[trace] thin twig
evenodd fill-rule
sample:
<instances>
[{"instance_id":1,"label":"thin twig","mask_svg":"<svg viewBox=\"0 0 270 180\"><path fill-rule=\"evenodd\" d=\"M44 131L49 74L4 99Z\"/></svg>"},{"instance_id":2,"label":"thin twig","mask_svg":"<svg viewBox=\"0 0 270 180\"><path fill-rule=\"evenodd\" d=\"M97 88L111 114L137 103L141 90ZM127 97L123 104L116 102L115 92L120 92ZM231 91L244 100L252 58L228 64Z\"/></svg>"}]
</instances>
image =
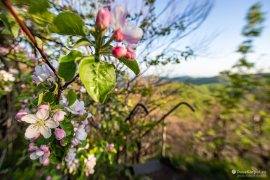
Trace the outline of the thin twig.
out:
<instances>
[{"instance_id":1,"label":"thin twig","mask_svg":"<svg viewBox=\"0 0 270 180\"><path fill-rule=\"evenodd\" d=\"M35 47L39 52L42 57L43 61L48 65L56 76L57 78L58 76L58 75L55 69L52 65L48 60L46 55L43 50L39 47L37 42L35 38L31 33L29 29L27 27L21 20L15 11L10 3L6 0L2 0L3 3L13 16L16 20L20 26L23 31L27 36L33 44Z\"/></svg>"}]
</instances>

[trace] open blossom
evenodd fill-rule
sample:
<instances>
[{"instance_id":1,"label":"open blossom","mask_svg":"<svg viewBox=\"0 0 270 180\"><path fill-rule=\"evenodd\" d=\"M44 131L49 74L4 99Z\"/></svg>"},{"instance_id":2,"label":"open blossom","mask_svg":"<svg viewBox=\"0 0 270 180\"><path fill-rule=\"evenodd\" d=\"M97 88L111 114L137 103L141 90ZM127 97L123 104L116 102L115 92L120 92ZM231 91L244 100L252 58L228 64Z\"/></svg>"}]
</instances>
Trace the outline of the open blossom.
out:
<instances>
[{"instance_id":1,"label":"open blossom","mask_svg":"<svg viewBox=\"0 0 270 180\"><path fill-rule=\"evenodd\" d=\"M35 72L31 75L33 75L33 80L37 83L41 83L46 81L53 82L56 77L52 70L51 69L47 64L42 64L44 65L36 66L35 68ZM55 60L51 62L52 66L57 70L59 65L59 63Z\"/></svg>"},{"instance_id":2,"label":"open blossom","mask_svg":"<svg viewBox=\"0 0 270 180\"><path fill-rule=\"evenodd\" d=\"M76 129L75 136L75 137L72 141L73 146L76 146L82 142L80 141L84 141L87 137L87 133L85 127L86 126L82 124Z\"/></svg>"},{"instance_id":3,"label":"open blossom","mask_svg":"<svg viewBox=\"0 0 270 180\"><path fill-rule=\"evenodd\" d=\"M71 173L75 171L76 169L77 171L79 161L78 160L76 157L76 149L74 148L70 148L68 151L67 156L66 154L65 161L67 162L68 170L69 168L69 173Z\"/></svg>"},{"instance_id":4,"label":"open blossom","mask_svg":"<svg viewBox=\"0 0 270 180\"><path fill-rule=\"evenodd\" d=\"M33 160L39 159L41 164L44 166L47 166L49 163L49 158L50 154L49 147L46 145L41 145L38 149L38 147L33 148L33 150L31 154L30 155L30 159Z\"/></svg>"},{"instance_id":5,"label":"open blossom","mask_svg":"<svg viewBox=\"0 0 270 180\"><path fill-rule=\"evenodd\" d=\"M58 122L53 120L50 118L49 117L49 111L45 109L39 109L36 114L29 114L22 117L21 120L23 121L32 124L26 129L25 136L25 137L29 139L33 138L39 134L42 134L44 138L49 138L51 135L51 129L54 128L58 127L59 123Z\"/></svg>"},{"instance_id":6,"label":"open blossom","mask_svg":"<svg viewBox=\"0 0 270 180\"><path fill-rule=\"evenodd\" d=\"M128 47L130 47L135 48L138 41L142 38L143 34L143 32L141 28L137 27L136 26L135 24L128 22L127 24L126 20L128 13L126 9L124 7L120 6L115 6L111 12L112 24L115 31L121 31L123 34L123 39L124 43L128 45Z\"/></svg>"},{"instance_id":7,"label":"open blossom","mask_svg":"<svg viewBox=\"0 0 270 180\"><path fill-rule=\"evenodd\" d=\"M92 154L91 153L85 161L86 170L85 174L86 172L86 176L89 176L90 174L94 174L94 168L96 164L96 157Z\"/></svg>"},{"instance_id":8,"label":"open blossom","mask_svg":"<svg viewBox=\"0 0 270 180\"><path fill-rule=\"evenodd\" d=\"M73 114L78 115L82 115L86 113L85 107L84 106L84 102L82 101L77 100L70 106L65 108L67 109L67 110Z\"/></svg>"},{"instance_id":9,"label":"open blossom","mask_svg":"<svg viewBox=\"0 0 270 180\"><path fill-rule=\"evenodd\" d=\"M47 80L49 81L53 81L55 77L55 75L48 65L46 64L42 64L44 65L36 66L35 68L35 72L33 74L33 80L37 83L41 83Z\"/></svg>"},{"instance_id":10,"label":"open blossom","mask_svg":"<svg viewBox=\"0 0 270 180\"><path fill-rule=\"evenodd\" d=\"M110 24L111 18L111 16L109 10L107 8L103 8L99 10L96 18L96 23L98 27L102 30L104 30L108 28Z\"/></svg>"}]
</instances>

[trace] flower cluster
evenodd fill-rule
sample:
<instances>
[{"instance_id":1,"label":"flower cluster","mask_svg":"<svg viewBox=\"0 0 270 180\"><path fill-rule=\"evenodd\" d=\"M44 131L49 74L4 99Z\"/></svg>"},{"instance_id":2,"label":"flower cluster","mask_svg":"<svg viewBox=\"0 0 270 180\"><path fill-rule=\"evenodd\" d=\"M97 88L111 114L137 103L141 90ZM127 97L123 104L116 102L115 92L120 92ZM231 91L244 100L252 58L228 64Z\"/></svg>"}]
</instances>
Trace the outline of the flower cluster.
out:
<instances>
[{"instance_id":1,"label":"flower cluster","mask_svg":"<svg viewBox=\"0 0 270 180\"><path fill-rule=\"evenodd\" d=\"M78 165L79 167L78 163L79 161L77 157L76 159L76 149L74 148L70 148L68 151L67 156L66 154L65 160L67 164L68 170L69 168L69 173L73 173L76 169L77 171Z\"/></svg>"},{"instance_id":2,"label":"flower cluster","mask_svg":"<svg viewBox=\"0 0 270 180\"><path fill-rule=\"evenodd\" d=\"M126 47L127 48L120 46L122 45L118 45L112 49L112 54L117 58L125 58L129 60L132 60L136 58L136 54L135 51L136 45L143 35L143 33L142 29L138 27L137 28L135 24L126 21L128 13L126 9L121 6L117 6L113 8L111 12L106 8L103 8L99 10L97 15L96 22L98 28L103 31L107 29L111 25L112 25L113 33L113 40L119 43L123 42L123 43Z\"/></svg>"},{"instance_id":3,"label":"flower cluster","mask_svg":"<svg viewBox=\"0 0 270 180\"><path fill-rule=\"evenodd\" d=\"M99 148L89 149L93 147L89 134L90 129L89 118L92 116L85 108L84 100L78 99L77 93L71 90L69 91L66 99L65 95L66 89L71 87L70 84L74 80L68 81L59 75L58 70L58 62L55 61L51 62L53 69L47 64L37 65L32 75L35 84L46 83L46 86L39 86L44 90L38 98L38 103L49 103L39 105L35 114L31 114L24 106L16 115L16 120L21 123L26 123L30 124L25 131L25 138L30 140L29 149L30 159L39 161L41 165L46 166L50 165L50 158L52 163L59 164L55 167L58 169L65 169L65 172L74 174L82 169L85 176L89 176L94 173L94 169L97 161L95 154L99 152ZM99 55L106 54L108 49L115 58L123 58L127 60L135 60L136 56L135 49L137 44L143 35L142 29L127 21L128 13L124 7L120 6L116 6L110 11L106 8L99 9L96 19L95 31L91 32L96 41L95 50L97 63L99 63ZM15 81L14 77L1 71L0 75L3 76L4 81ZM83 78L80 79L85 86L80 88L80 93L88 92L89 86L83 82ZM114 144L108 144L106 152L111 153L115 151ZM111 33L111 38L105 42L106 37L105 34L108 29ZM47 92L53 97L51 101L44 97ZM111 49L109 45L114 40L114 47ZM78 77L81 77L80 72ZM53 88L48 88L49 85Z\"/></svg>"},{"instance_id":4,"label":"flower cluster","mask_svg":"<svg viewBox=\"0 0 270 180\"><path fill-rule=\"evenodd\" d=\"M66 114L64 111L60 110L56 110L54 114L50 117L50 110L49 105L47 105L43 104L38 107L38 111L34 114L30 114L26 111L25 110L21 110L17 113L15 118L19 122L25 122L30 124L26 130L25 135L25 137L31 141L29 145L30 159L32 160L39 159L41 164L46 167L49 163L50 150L48 145L42 145L39 147L35 146L34 141L38 139L41 135L46 139L50 138L52 133L51 134L51 129L54 129L54 134L56 139L59 140L63 139L66 135L65 131L62 129L56 127L58 127L60 122L64 120Z\"/></svg>"},{"instance_id":5,"label":"flower cluster","mask_svg":"<svg viewBox=\"0 0 270 180\"><path fill-rule=\"evenodd\" d=\"M5 93L4 92L10 92L12 91L12 84L15 80L14 73L3 70L0 70L0 88L3 89L4 93L3 91L2 93L0 90L0 95Z\"/></svg>"},{"instance_id":6,"label":"flower cluster","mask_svg":"<svg viewBox=\"0 0 270 180\"><path fill-rule=\"evenodd\" d=\"M43 106L39 106L39 109L36 114L30 114L24 115L21 119L21 121L31 124L26 130L25 135L26 138L30 139L35 137L39 135L40 133L44 138L48 139L51 135L51 129L53 129L59 126L59 121L62 121L64 118L63 114L66 114L60 110L58 112L57 110L52 119L50 116L49 106L47 105L41 105ZM61 114L60 116L58 115Z\"/></svg>"},{"instance_id":7,"label":"flower cluster","mask_svg":"<svg viewBox=\"0 0 270 180\"><path fill-rule=\"evenodd\" d=\"M94 174L94 168L96 164L96 157L92 154L88 155L88 158L86 159L85 160L86 172L85 171L86 176L88 176L92 174Z\"/></svg>"},{"instance_id":8,"label":"flower cluster","mask_svg":"<svg viewBox=\"0 0 270 180\"><path fill-rule=\"evenodd\" d=\"M48 166L49 165L49 161L50 151L48 146L46 145L42 145L39 147L35 146L35 145L33 142L29 144L29 149L28 149L31 154L30 155L30 159L33 160L39 159L40 163L44 166Z\"/></svg>"},{"instance_id":9,"label":"flower cluster","mask_svg":"<svg viewBox=\"0 0 270 180\"><path fill-rule=\"evenodd\" d=\"M78 149L75 148L83 141L86 140L87 136L87 134L89 131L88 120L86 119L80 124L73 120L74 121L71 121L74 127L74 139L72 140L72 144L70 149L69 149L67 154L65 158L66 163L70 173L74 172L79 167L78 162L79 162L77 157L76 159L76 152L78 152ZM94 170L95 163L92 163L93 159L92 157L91 161L91 170L87 170L90 168L89 165L87 166L85 167L89 167L86 171L86 175L93 174ZM86 165L90 163L87 161L85 161ZM93 154L94 159L95 161L95 157Z\"/></svg>"}]
</instances>

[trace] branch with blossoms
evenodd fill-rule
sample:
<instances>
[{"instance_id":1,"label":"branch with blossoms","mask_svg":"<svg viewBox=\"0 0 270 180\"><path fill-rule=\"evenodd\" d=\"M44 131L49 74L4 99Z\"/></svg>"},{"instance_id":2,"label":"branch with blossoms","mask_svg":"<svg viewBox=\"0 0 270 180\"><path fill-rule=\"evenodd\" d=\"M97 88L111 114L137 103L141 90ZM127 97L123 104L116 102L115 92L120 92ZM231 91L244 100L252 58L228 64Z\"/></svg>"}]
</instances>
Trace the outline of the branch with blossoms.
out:
<instances>
[{"instance_id":1,"label":"branch with blossoms","mask_svg":"<svg viewBox=\"0 0 270 180\"><path fill-rule=\"evenodd\" d=\"M96 102L105 102L108 97L116 85L116 70L114 65L104 60L106 56L112 56L132 70L136 75L140 72L135 53L136 45L143 36L143 31L132 23L127 21L128 12L123 6L116 6L110 11L106 8L101 8L98 12L95 21L95 26L89 30L85 25L83 20L76 14L72 12L63 12L57 15L52 13L49 8L49 2L47 8L34 6L27 4L30 9L37 8L34 12L51 14L53 19L45 25L51 33L78 37L77 42L69 53L63 56L57 61L48 59L44 50L40 44L27 27L10 3L6 0L2 0L3 4L16 20L23 31L40 54L43 64L37 65L32 75L34 83L36 83L39 90L38 94L33 102L33 106L36 107L36 111L32 112L27 109L21 109L16 115L16 120L20 123L25 123L29 124L25 132L25 137L29 142L29 152L31 160L38 160L42 166L54 166L58 169L68 174L82 174L88 176L94 173L94 168L100 157L104 153L104 149L95 147L95 143L90 139L90 128L93 117L91 113L86 110L84 100L78 98L79 96L71 86L73 82L77 81L82 83L90 97ZM76 49L81 46L88 46L94 49L94 53L88 57L84 53ZM113 145L107 146L102 146L108 153L112 152Z\"/></svg>"}]
</instances>

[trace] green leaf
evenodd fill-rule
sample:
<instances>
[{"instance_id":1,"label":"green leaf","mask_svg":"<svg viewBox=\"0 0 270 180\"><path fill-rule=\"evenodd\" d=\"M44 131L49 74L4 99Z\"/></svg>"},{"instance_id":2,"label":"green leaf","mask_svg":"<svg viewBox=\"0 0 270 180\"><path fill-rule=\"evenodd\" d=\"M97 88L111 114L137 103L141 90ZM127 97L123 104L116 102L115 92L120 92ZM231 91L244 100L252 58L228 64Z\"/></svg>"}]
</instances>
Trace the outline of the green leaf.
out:
<instances>
[{"instance_id":1,"label":"green leaf","mask_svg":"<svg viewBox=\"0 0 270 180\"><path fill-rule=\"evenodd\" d=\"M133 60L128 60L124 58L120 58L119 61L123 63L135 73L135 75L138 75L140 73L140 69L138 64L136 60L135 59Z\"/></svg>"},{"instance_id":2,"label":"green leaf","mask_svg":"<svg viewBox=\"0 0 270 180\"><path fill-rule=\"evenodd\" d=\"M44 94L43 92L39 94L38 99L38 105L40 105L42 103Z\"/></svg>"},{"instance_id":3,"label":"green leaf","mask_svg":"<svg viewBox=\"0 0 270 180\"><path fill-rule=\"evenodd\" d=\"M81 63L79 68L79 72L80 78L86 89L88 93L92 98L94 101L99 102L104 102L107 96L112 90L115 87L116 83L116 75L115 71L114 66L106 62L95 62L95 58L93 56L89 56L91 57L84 58Z\"/></svg>"},{"instance_id":4,"label":"green leaf","mask_svg":"<svg viewBox=\"0 0 270 180\"><path fill-rule=\"evenodd\" d=\"M72 90L69 90L67 95L68 105L69 106L70 106L76 101L77 97L76 93Z\"/></svg>"},{"instance_id":5,"label":"green leaf","mask_svg":"<svg viewBox=\"0 0 270 180\"><path fill-rule=\"evenodd\" d=\"M79 35L84 36L86 35L85 30L85 26L84 22L81 17L74 13L70 12L65 12L58 14L55 18L54 17L53 24L50 29L52 32L57 33L63 35Z\"/></svg>"},{"instance_id":6,"label":"green leaf","mask_svg":"<svg viewBox=\"0 0 270 180\"><path fill-rule=\"evenodd\" d=\"M20 27L18 23L14 20L14 18L9 15L7 15L0 13L0 21L2 21L5 27L1 32L1 34L12 35L14 36L12 37L17 37L19 32Z\"/></svg>"},{"instance_id":7,"label":"green leaf","mask_svg":"<svg viewBox=\"0 0 270 180\"><path fill-rule=\"evenodd\" d=\"M44 11L40 12L34 12L36 13L29 12L31 19L38 25L42 27L45 27L51 25L53 22L55 15L49 11Z\"/></svg>"},{"instance_id":8,"label":"green leaf","mask_svg":"<svg viewBox=\"0 0 270 180\"><path fill-rule=\"evenodd\" d=\"M43 96L43 102L46 102L52 104L55 102L56 98L55 94L52 92L45 92Z\"/></svg>"},{"instance_id":9,"label":"green leaf","mask_svg":"<svg viewBox=\"0 0 270 180\"><path fill-rule=\"evenodd\" d=\"M82 57L83 56L81 52L74 50L72 50L68 55L64 56L60 59L58 72L59 76L63 78L66 81L71 81L73 78L77 70L77 66L76 61L77 59Z\"/></svg>"},{"instance_id":10,"label":"green leaf","mask_svg":"<svg viewBox=\"0 0 270 180\"><path fill-rule=\"evenodd\" d=\"M75 43L76 44L72 47L75 48L82 46L88 46L92 45L91 41L86 38L81 38Z\"/></svg>"}]
</instances>

